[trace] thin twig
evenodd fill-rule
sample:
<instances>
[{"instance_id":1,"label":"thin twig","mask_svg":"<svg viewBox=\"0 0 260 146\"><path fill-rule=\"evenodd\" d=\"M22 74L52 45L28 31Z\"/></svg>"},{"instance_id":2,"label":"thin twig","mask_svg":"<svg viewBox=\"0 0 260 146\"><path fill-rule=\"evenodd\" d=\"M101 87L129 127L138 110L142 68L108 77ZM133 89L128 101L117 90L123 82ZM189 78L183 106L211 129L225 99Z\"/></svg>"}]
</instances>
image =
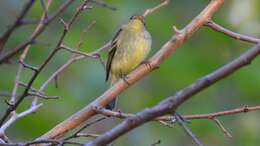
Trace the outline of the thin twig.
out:
<instances>
[{"instance_id":1,"label":"thin twig","mask_svg":"<svg viewBox=\"0 0 260 146\"><path fill-rule=\"evenodd\" d=\"M92 21L81 33L80 40L78 43L77 48L77 50L80 49L83 43L87 33L88 32L96 25L96 21Z\"/></svg>"},{"instance_id":2,"label":"thin twig","mask_svg":"<svg viewBox=\"0 0 260 146\"><path fill-rule=\"evenodd\" d=\"M167 122L162 120L158 120L158 122L165 126L170 127L168 128L173 128L174 127L173 124Z\"/></svg>"},{"instance_id":3,"label":"thin twig","mask_svg":"<svg viewBox=\"0 0 260 146\"><path fill-rule=\"evenodd\" d=\"M63 49L68 51L72 53L79 54L79 55L87 57L96 59L96 58L100 57L96 54L91 54L87 53L77 50L71 48L63 44L62 43L60 47Z\"/></svg>"},{"instance_id":4,"label":"thin twig","mask_svg":"<svg viewBox=\"0 0 260 146\"><path fill-rule=\"evenodd\" d=\"M28 96L35 96L39 97L43 99L57 99L61 97L57 96L49 96L38 93L32 92L28 92Z\"/></svg>"},{"instance_id":5,"label":"thin twig","mask_svg":"<svg viewBox=\"0 0 260 146\"><path fill-rule=\"evenodd\" d=\"M184 130L193 140L198 146L203 146L203 145L197 137L191 130L191 129L187 127L182 118L177 114L174 115L176 116L174 116L177 122Z\"/></svg>"},{"instance_id":6,"label":"thin twig","mask_svg":"<svg viewBox=\"0 0 260 146\"><path fill-rule=\"evenodd\" d=\"M219 126L219 127L222 131L228 138L232 138L232 136L228 131L227 129L226 131L226 129L221 122L222 121L220 121L216 118L211 119L216 122L215 123Z\"/></svg>"},{"instance_id":7,"label":"thin twig","mask_svg":"<svg viewBox=\"0 0 260 146\"><path fill-rule=\"evenodd\" d=\"M163 7L169 4L170 0L163 0L165 1L156 6L152 8L146 10L143 15L145 17L151 14L151 13L155 13L153 12L157 11Z\"/></svg>"},{"instance_id":8,"label":"thin twig","mask_svg":"<svg viewBox=\"0 0 260 146\"><path fill-rule=\"evenodd\" d=\"M18 85L23 87L25 88L28 87L28 84L25 83L21 81L20 82L19 80ZM31 87L30 90L30 91L39 93L39 90L35 88ZM43 92L40 93L43 94Z\"/></svg>"},{"instance_id":9,"label":"thin twig","mask_svg":"<svg viewBox=\"0 0 260 146\"><path fill-rule=\"evenodd\" d=\"M69 140L73 138L79 137L79 133L80 133L88 127L94 124L98 124L97 123L106 119L105 117L100 117L102 118L99 118L91 122L86 124L86 125L82 127L73 134L70 136L66 138L64 138L64 141Z\"/></svg>"},{"instance_id":10,"label":"thin twig","mask_svg":"<svg viewBox=\"0 0 260 146\"><path fill-rule=\"evenodd\" d=\"M260 106L255 106L247 107L249 106L245 106L237 108L228 110L227 110L219 112L210 113L206 114L201 114L183 115L182 117L187 120L204 119L210 119L210 120L215 118L223 116L227 116L244 113L258 111L260 110ZM95 107L96 112L105 116L112 117L117 117L115 118L123 119L132 117L136 116L136 114L132 114L128 113L119 112L108 110L104 108L100 108ZM154 119L154 120L159 121L165 121L165 122L174 120L174 116L162 116Z\"/></svg>"},{"instance_id":11,"label":"thin twig","mask_svg":"<svg viewBox=\"0 0 260 146\"><path fill-rule=\"evenodd\" d=\"M28 64L24 62L24 59L20 59L19 63L22 64L23 67L26 68L27 68L33 71L37 72L38 70L38 68ZM26 54L27 54L27 53L26 52Z\"/></svg>"},{"instance_id":12,"label":"thin twig","mask_svg":"<svg viewBox=\"0 0 260 146\"><path fill-rule=\"evenodd\" d=\"M48 9L46 5L44 0L40 0L41 5L44 12L44 17L46 17L42 20L48 19L49 18L48 13Z\"/></svg>"},{"instance_id":13,"label":"thin twig","mask_svg":"<svg viewBox=\"0 0 260 146\"><path fill-rule=\"evenodd\" d=\"M77 132L76 137L88 137L95 138L101 135L97 134L87 133L78 133Z\"/></svg>"},{"instance_id":14,"label":"thin twig","mask_svg":"<svg viewBox=\"0 0 260 146\"><path fill-rule=\"evenodd\" d=\"M103 1L96 0L92 0L93 3L97 5L111 10L115 11L118 9L114 7L110 5L109 5Z\"/></svg>"},{"instance_id":15,"label":"thin twig","mask_svg":"<svg viewBox=\"0 0 260 146\"><path fill-rule=\"evenodd\" d=\"M11 118L6 121L0 128L0 135L4 134L6 129L12 124L19 119L25 116L34 112L40 107L43 105L41 104L37 104L39 105L32 106L28 109L20 113L16 113L14 110L12 113Z\"/></svg>"},{"instance_id":16,"label":"thin twig","mask_svg":"<svg viewBox=\"0 0 260 146\"><path fill-rule=\"evenodd\" d=\"M209 20L206 24L205 22L205 26L206 26L218 32L220 32L235 39L248 42L251 43L256 43L254 44L260 43L260 39L244 35L234 32L223 27L214 22L215 21Z\"/></svg>"}]
</instances>

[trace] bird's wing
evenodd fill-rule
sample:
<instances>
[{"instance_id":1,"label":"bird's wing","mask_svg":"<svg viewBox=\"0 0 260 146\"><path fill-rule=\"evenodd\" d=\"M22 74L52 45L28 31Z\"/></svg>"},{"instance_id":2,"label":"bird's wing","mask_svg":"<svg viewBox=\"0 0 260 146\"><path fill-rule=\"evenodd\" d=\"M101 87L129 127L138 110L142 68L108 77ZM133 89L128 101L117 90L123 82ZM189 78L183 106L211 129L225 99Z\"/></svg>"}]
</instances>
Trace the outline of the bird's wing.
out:
<instances>
[{"instance_id":1,"label":"bird's wing","mask_svg":"<svg viewBox=\"0 0 260 146\"><path fill-rule=\"evenodd\" d=\"M111 48L112 48L109 52L107 61L106 66L106 82L109 78L109 76L111 68L112 61L116 52L117 48L117 38L121 32L122 30L122 28L120 28L117 32L115 36L113 37L112 42Z\"/></svg>"}]
</instances>

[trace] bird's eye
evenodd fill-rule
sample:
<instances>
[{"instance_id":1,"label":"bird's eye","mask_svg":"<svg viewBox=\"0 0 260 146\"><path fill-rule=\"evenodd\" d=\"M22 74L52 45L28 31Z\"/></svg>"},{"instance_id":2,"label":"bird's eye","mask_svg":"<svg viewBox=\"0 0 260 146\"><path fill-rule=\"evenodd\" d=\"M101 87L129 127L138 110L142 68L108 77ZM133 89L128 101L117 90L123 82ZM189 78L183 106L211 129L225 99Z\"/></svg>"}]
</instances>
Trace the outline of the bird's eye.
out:
<instances>
[{"instance_id":1,"label":"bird's eye","mask_svg":"<svg viewBox=\"0 0 260 146\"><path fill-rule=\"evenodd\" d=\"M135 18L135 15L134 15L130 17L130 21L131 20Z\"/></svg>"}]
</instances>

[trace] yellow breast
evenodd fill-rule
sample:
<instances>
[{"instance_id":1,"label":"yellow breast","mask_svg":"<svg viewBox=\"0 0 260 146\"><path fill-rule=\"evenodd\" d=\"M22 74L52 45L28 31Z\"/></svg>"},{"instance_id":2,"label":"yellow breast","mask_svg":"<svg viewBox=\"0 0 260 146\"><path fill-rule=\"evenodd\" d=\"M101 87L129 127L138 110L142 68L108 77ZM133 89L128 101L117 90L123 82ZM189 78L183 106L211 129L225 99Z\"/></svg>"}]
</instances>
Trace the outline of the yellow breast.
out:
<instances>
[{"instance_id":1,"label":"yellow breast","mask_svg":"<svg viewBox=\"0 0 260 146\"><path fill-rule=\"evenodd\" d=\"M111 67L111 75L116 77L117 78L121 77L122 75L126 75L139 65L145 58L149 52L151 47L151 39L149 34L146 30L140 31L141 29L136 26L135 27L125 28L121 33L117 42L117 49L112 62ZM148 37L146 36L149 35Z\"/></svg>"}]
</instances>

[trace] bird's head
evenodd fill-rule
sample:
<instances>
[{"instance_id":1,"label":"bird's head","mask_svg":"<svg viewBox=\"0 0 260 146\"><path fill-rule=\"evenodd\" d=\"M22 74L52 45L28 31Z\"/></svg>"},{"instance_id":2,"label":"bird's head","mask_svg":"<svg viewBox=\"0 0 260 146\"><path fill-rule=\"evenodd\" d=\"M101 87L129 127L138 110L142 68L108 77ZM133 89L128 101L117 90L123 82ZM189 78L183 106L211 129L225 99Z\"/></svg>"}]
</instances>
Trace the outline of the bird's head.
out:
<instances>
[{"instance_id":1,"label":"bird's head","mask_svg":"<svg viewBox=\"0 0 260 146\"><path fill-rule=\"evenodd\" d=\"M139 15L135 15L131 17L130 18L129 25L132 29L136 31L140 31L143 30L144 26L145 26L144 17L145 16Z\"/></svg>"}]
</instances>

